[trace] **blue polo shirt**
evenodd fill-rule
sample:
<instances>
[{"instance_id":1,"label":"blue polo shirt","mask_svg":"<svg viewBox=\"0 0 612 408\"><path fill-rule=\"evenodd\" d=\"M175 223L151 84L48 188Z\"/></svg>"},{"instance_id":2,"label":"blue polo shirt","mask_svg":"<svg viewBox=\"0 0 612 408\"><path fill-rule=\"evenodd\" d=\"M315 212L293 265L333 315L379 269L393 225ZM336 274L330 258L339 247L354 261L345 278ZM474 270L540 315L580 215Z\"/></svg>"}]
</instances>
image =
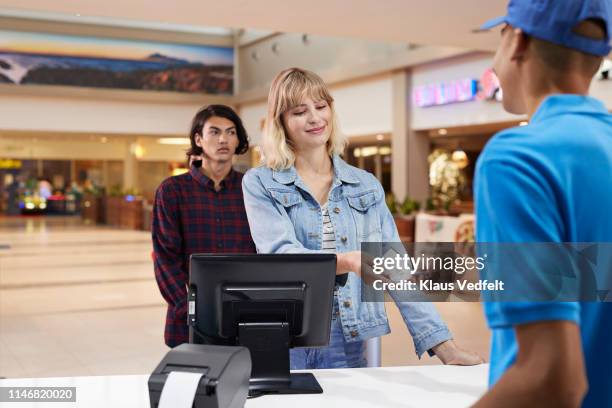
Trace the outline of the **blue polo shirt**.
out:
<instances>
[{"instance_id":1,"label":"blue polo shirt","mask_svg":"<svg viewBox=\"0 0 612 408\"><path fill-rule=\"evenodd\" d=\"M475 178L476 236L478 242L612 242L612 116L601 102L591 97L575 95L551 95L543 101L527 126L508 129L497 134L491 139L478 159ZM612 407L612 303L560 302L493 302L484 304L485 315L492 332L492 347L490 359L490 385L494 384L515 361L517 348L513 326L537 321L565 320L577 323L580 327L589 388L583 407Z\"/></svg>"}]
</instances>

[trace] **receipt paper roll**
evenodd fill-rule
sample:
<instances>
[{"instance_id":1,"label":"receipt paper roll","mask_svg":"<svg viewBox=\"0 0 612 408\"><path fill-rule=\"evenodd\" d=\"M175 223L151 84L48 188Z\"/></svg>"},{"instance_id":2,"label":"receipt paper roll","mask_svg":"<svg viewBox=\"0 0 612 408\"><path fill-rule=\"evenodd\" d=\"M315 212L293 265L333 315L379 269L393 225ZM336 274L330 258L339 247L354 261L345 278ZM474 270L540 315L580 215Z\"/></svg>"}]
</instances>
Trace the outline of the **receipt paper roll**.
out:
<instances>
[{"instance_id":1,"label":"receipt paper roll","mask_svg":"<svg viewBox=\"0 0 612 408\"><path fill-rule=\"evenodd\" d=\"M192 408L199 383L203 375L202 373L197 373L173 371L169 373L169 374L162 390L158 407L161 408Z\"/></svg>"}]
</instances>

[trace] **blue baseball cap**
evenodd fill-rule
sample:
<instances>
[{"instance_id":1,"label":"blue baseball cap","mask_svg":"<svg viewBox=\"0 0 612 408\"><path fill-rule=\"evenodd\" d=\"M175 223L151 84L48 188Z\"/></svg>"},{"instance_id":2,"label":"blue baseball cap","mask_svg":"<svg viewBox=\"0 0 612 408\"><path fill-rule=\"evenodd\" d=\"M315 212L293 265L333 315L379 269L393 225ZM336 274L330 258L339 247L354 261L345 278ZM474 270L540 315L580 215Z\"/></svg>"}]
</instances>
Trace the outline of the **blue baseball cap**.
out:
<instances>
[{"instance_id":1,"label":"blue baseball cap","mask_svg":"<svg viewBox=\"0 0 612 408\"><path fill-rule=\"evenodd\" d=\"M612 0L510 0L507 11L507 15L490 20L481 26L479 30L487 30L504 23L520 29L527 34L536 38L594 55L605 56L609 54L612 48L610 44L610 37L612 29ZM588 19L602 20L606 28L605 39L594 39L579 35L572 31L579 23Z\"/></svg>"}]
</instances>

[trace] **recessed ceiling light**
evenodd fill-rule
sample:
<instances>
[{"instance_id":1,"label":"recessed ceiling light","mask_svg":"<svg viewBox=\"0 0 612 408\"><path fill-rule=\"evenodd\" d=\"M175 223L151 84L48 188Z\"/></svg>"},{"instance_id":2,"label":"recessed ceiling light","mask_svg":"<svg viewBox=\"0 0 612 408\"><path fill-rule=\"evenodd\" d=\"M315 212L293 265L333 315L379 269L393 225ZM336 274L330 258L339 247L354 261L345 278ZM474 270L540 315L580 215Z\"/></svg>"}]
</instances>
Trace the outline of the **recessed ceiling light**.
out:
<instances>
[{"instance_id":1,"label":"recessed ceiling light","mask_svg":"<svg viewBox=\"0 0 612 408\"><path fill-rule=\"evenodd\" d=\"M160 138L156 141L160 144L173 145L189 145L190 143L190 139L188 138Z\"/></svg>"},{"instance_id":2,"label":"recessed ceiling light","mask_svg":"<svg viewBox=\"0 0 612 408\"><path fill-rule=\"evenodd\" d=\"M130 145L130 153L134 155L135 157L139 159L143 157L145 153L144 149L139 143L135 142Z\"/></svg>"},{"instance_id":3,"label":"recessed ceiling light","mask_svg":"<svg viewBox=\"0 0 612 408\"><path fill-rule=\"evenodd\" d=\"M447 129L446 129L442 128L444 129L439 129L438 132L439 135L447 135L448 132Z\"/></svg>"}]
</instances>

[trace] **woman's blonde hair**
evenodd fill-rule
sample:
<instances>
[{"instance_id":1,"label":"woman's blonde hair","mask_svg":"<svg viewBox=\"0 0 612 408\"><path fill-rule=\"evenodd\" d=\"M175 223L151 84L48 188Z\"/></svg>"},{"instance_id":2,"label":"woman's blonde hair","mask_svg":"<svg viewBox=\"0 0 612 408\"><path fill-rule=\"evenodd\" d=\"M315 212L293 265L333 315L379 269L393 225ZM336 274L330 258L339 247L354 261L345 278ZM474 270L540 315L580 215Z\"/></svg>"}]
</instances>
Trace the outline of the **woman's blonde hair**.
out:
<instances>
[{"instance_id":1,"label":"woman's blonde hair","mask_svg":"<svg viewBox=\"0 0 612 408\"><path fill-rule=\"evenodd\" d=\"M285 130L282 118L283 113L302 102L304 97L309 97L315 101L325 100L331 109L332 115L330 126L330 135L327 145L327 150L330 155L343 153L346 143L346 139L339 129L333 105L333 99L327 87L321 78L313 72L297 68L289 68L279 73L272 82L268 98L268 111L263 134L263 161L267 167L277 170L285 169L294 165L295 155Z\"/></svg>"}]
</instances>

